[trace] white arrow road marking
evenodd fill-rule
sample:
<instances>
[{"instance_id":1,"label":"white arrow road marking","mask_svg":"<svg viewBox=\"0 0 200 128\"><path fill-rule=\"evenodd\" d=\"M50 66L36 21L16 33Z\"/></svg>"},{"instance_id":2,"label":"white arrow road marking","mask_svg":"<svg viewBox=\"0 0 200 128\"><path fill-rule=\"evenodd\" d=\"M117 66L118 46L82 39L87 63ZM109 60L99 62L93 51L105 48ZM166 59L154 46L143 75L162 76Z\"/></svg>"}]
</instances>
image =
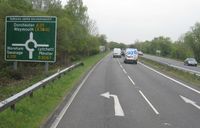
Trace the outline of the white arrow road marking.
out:
<instances>
[{"instance_id":1,"label":"white arrow road marking","mask_svg":"<svg viewBox=\"0 0 200 128\"><path fill-rule=\"evenodd\" d=\"M114 104L115 112L115 116L124 116L124 114L123 110L121 106L118 98L117 95L109 94L111 93L107 92L100 95L102 96L109 99L111 97L115 98L114 99Z\"/></svg>"},{"instance_id":2,"label":"white arrow road marking","mask_svg":"<svg viewBox=\"0 0 200 128\"><path fill-rule=\"evenodd\" d=\"M79 91L85 83L89 77L95 69L97 66L98 65L102 62L104 58L102 59L94 66L83 80L76 90L75 91L67 103L59 114L55 120L52 124L50 128L57 128L58 125L68 109L72 103Z\"/></svg>"},{"instance_id":3,"label":"white arrow road marking","mask_svg":"<svg viewBox=\"0 0 200 128\"><path fill-rule=\"evenodd\" d=\"M197 105L196 102L193 101L185 97L180 95L180 96L185 102L194 106L199 109L200 109L200 106Z\"/></svg>"}]
</instances>

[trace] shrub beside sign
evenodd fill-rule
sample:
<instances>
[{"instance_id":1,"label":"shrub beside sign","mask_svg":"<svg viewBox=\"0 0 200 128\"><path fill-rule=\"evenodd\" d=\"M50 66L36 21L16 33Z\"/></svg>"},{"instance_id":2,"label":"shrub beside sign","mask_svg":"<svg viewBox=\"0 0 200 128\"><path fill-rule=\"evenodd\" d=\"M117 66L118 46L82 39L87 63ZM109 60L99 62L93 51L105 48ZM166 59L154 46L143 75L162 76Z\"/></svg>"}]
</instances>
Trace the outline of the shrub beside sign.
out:
<instances>
[{"instance_id":1,"label":"shrub beside sign","mask_svg":"<svg viewBox=\"0 0 200 128\"><path fill-rule=\"evenodd\" d=\"M8 61L20 61L41 62L55 62L56 60L56 38L57 22L57 18L53 16L42 16L38 17L34 16L8 16L6 17L5 36L5 60Z\"/></svg>"}]
</instances>

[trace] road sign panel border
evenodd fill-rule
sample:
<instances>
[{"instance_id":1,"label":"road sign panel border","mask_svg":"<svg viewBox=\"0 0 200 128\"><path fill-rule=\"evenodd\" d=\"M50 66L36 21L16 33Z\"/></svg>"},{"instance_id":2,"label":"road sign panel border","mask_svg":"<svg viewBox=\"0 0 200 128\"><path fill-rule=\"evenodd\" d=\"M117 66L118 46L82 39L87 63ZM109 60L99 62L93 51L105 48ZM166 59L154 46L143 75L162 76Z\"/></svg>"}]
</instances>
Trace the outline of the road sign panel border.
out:
<instances>
[{"instance_id":1,"label":"road sign panel border","mask_svg":"<svg viewBox=\"0 0 200 128\"><path fill-rule=\"evenodd\" d=\"M4 52L4 57L5 61L11 61L9 62L13 61L28 62L46 62L55 63L56 61L56 46L57 42L56 44L57 38L57 18L56 16L6 16L5 19L5 36L4 49L5 47ZM13 59L7 59L6 56L7 46L6 48L7 44L6 45L7 41L7 23L9 22L39 22L51 23L55 23L55 38L54 43L55 41L54 47L55 45L55 50L54 54L55 53L53 61L36 60L29 60ZM55 21L45 21L41 20L41 22L40 20L36 21L7 21L7 18L9 17L37 17L46 18L44 17L48 18L46 17L51 18L55 18Z\"/></svg>"}]
</instances>

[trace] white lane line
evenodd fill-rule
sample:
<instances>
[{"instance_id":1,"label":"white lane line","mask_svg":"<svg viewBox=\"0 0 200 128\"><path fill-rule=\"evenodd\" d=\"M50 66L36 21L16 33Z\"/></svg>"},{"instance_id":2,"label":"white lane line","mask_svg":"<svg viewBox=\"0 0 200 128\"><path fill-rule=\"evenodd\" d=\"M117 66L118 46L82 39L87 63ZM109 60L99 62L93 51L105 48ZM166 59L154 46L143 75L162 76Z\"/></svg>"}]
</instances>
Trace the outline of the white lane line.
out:
<instances>
[{"instance_id":1,"label":"white lane line","mask_svg":"<svg viewBox=\"0 0 200 128\"><path fill-rule=\"evenodd\" d=\"M168 79L169 79L174 82L179 84L180 85L181 85L195 92L200 94L200 91L197 90L183 83L181 83L181 82L174 79L168 76L163 74L164 73L161 73L154 69L143 64L139 62L139 64L140 64L149 69L159 74Z\"/></svg>"},{"instance_id":2,"label":"white lane line","mask_svg":"<svg viewBox=\"0 0 200 128\"><path fill-rule=\"evenodd\" d=\"M83 80L79 86L75 91L67 103L58 116L53 123L50 128L56 128L66 112L76 96L79 91L86 81L91 74L97 66L97 65L101 63L103 59L100 61L94 66Z\"/></svg>"},{"instance_id":3,"label":"white lane line","mask_svg":"<svg viewBox=\"0 0 200 128\"><path fill-rule=\"evenodd\" d=\"M121 68L123 69L123 67L119 61L119 59L117 59L117 61Z\"/></svg>"},{"instance_id":4,"label":"white lane line","mask_svg":"<svg viewBox=\"0 0 200 128\"><path fill-rule=\"evenodd\" d=\"M159 115L159 113L151 103L142 92L140 89L139 91L142 96L150 106L157 115Z\"/></svg>"},{"instance_id":5,"label":"white lane line","mask_svg":"<svg viewBox=\"0 0 200 128\"><path fill-rule=\"evenodd\" d=\"M119 59L117 59L118 62L124 73L127 74L126 70L125 70L119 61Z\"/></svg>"},{"instance_id":6,"label":"white lane line","mask_svg":"<svg viewBox=\"0 0 200 128\"><path fill-rule=\"evenodd\" d=\"M128 76L129 80L131 81L134 86L135 84L135 82L130 78L132 77Z\"/></svg>"},{"instance_id":7,"label":"white lane line","mask_svg":"<svg viewBox=\"0 0 200 128\"><path fill-rule=\"evenodd\" d=\"M121 62L120 64L119 59L117 59L117 60L119 64L120 66L121 64Z\"/></svg>"},{"instance_id":8,"label":"white lane line","mask_svg":"<svg viewBox=\"0 0 200 128\"><path fill-rule=\"evenodd\" d=\"M123 71L126 75L127 73L125 69L124 68Z\"/></svg>"}]
</instances>

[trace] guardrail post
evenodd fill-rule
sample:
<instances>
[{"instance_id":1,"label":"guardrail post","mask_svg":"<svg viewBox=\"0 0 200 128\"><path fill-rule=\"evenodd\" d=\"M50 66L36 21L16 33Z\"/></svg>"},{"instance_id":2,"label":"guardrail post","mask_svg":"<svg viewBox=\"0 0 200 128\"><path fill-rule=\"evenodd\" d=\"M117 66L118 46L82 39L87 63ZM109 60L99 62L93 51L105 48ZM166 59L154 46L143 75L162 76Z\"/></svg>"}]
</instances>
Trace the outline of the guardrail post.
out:
<instances>
[{"instance_id":1,"label":"guardrail post","mask_svg":"<svg viewBox=\"0 0 200 128\"><path fill-rule=\"evenodd\" d=\"M51 79L53 80L50 82L54 83L55 79Z\"/></svg>"},{"instance_id":2,"label":"guardrail post","mask_svg":"<svg viewBox=\"0 0 200 128\"><path fill-rule=\"evenodd\" d=\"M16 103L20 101L22 99L27 96L33 97L33 92L43 87L44 89L47 85L44 85L51 81L54 81L59 78L67 72L74 69L75 68L81 65L83 65L83 63L78 63L76 64L75 64L67 68L62 70L63 71L59 71L59 72L52 75L41 81L22 91L17 94L13 95L5 100L4 101L0 101L0 112L5 110L6 109L10 107L12 111L15 111L16 109Z\"/></svg>"},{"instance_id":3,"label":"guardrail post","mask_svg":"<svg viewBox=\"0 0 200 128\"><path fill-rule=\"evenodd\" d=\"M33 92L31 92L30 95L31 99L33 96Z\"/></svg>"},{"instance_id":4,"label":"guardrail post","mask_svg":"<svg viewBox=\"0 0 200 128\"><path fill-rule=\"evenodd\" d=\"M42 86L44 90L46 87L46 85L45 85Z\"/></svg>"},{"instance_id":5,"label":"guardrail post","mask_svg":"<svg viewBox=\"0 0 200 128\"><path fill-rule=\"evenodd\" d=\"M61 78L61 74L59 74L58 77L59 80Z\"/></svg>"},{"instance_id":6,"label":"guardrail post","mask_svg":"<svg viewBox=\"0 0 200 128\"><path fill-rule=\"evenodd\" d=\"M14 111L16 110L15 104L12 104L11 106L11 110Z\"/></svg>"}]
</instances>

